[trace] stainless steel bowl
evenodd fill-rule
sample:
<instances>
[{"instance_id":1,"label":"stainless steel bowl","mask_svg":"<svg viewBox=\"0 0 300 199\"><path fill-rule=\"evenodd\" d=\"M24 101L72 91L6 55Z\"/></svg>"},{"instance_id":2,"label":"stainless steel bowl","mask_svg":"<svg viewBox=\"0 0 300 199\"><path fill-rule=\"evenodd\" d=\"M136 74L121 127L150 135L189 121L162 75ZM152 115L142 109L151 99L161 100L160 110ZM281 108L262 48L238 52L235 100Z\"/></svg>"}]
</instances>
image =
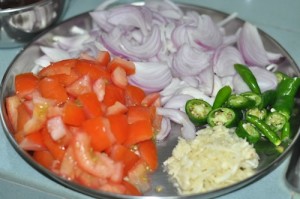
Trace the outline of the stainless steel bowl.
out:
<instances>
[{"instance_id":1,"label":"stainless steel bowl","mask_svg":"<svg viewBox=\"0 0 300 199\"><path fill-rule=\"evenodd\" d=\"M65 8L66 8L67 0L4 0L0 0L0 48L5 48L18 47L23 45L27 43L32 40L35 36L55 23L61 16Z\"/></svg>"}]
</instances>

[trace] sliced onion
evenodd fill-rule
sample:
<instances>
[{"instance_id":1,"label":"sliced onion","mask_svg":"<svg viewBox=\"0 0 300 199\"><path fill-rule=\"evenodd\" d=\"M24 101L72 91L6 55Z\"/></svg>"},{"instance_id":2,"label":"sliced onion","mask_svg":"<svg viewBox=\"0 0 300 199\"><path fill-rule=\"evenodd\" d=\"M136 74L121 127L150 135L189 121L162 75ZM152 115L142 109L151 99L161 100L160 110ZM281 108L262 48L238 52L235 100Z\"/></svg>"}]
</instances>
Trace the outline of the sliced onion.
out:
<instances>
[{"instance_id":1,"label":"sliced onion","mask_svg":"<svg viewBox=\"0 0 300 199\"><path fill-rule=\"evenodd\" d=\"M214 75L213 68L211 67L207 67L206 69L201 72L198 76L200 81L199 88L202 92L203 91L206 95L211 96L213 91L214 85Z\"/></svg>"},{"instance_id":2,"label":"sliced onion","mask_svg":"<svg viewBox=\"0 0 300 199\"><path fill-rule=\"evenodd\" d=\"M193 98L193 96L185 94L179 94L181 95L176 95L170 98L166 104L164 104L164 108L169 108L176 109L180 110L184 112L185 110L185 105L187 101Z\"/></svg>"},{"instance_id":3,"label":"sliced onion","mask_svg":"<svg viewBox=\"0 0 300 199\"><path fill-rule=\"evenodd\" d=\"M130 76L129 78L129 82L133 85L134 85L138 86L142 88L147 92L158 92L160 91L168 85L169 85L172 80L172 77L171 72L168 66L162 63L141 62L135 62L136 73L135 74Z\"/></svg>"},{"instance_id":4,"label":"sliced onion","mask_svg":"<svg viewBox=\"0 0 300 199\"><path fill-rule=\"evenodd\" d=\"M196 129L194 125L189 119L187 115L183 112L179 110L165 108L157 107L157 114L168 118L174 122L178 124L182 125L181 131L183 138L190 140L191 139L195 138L196 133Z\"/></svg>"},{"instance_id":5,"label":"sliced onion","mask_svg":"<svg viewBox=\"0 0 300 199\"><path fill-rule=\"evenodd\" d=\"M275 74L263 68L259 67L249 67L252 72L256 78L259 86L262 92L272 89L276 89L277 85L277 80ZM233 79L233 87L235 92L240 93L244 92L249 91L249 87L246 84L238 74L236 74Z\"/></svg>"},{"instance_id":6,"label":"sliced onion","mask_svg":"<svg viewBox=\"0 0 300 199\"><path fill-rule=\"evenodd\" d=\"M215 73L220 77L228 76L233 75L237 72L236 71L234 68L234 64L238 63L243 64L245 63L241 54L235 47L231 46L225 46L227 47L222 47L217 49L214 56L213 61L213 68Z\"/></svg>"},{"instance_id":7,"label":"sliced onion","mask_svg":"<svg viewBox=\"0 0 300 199\"><path fill-rule=\"evenodd\" d=\"M182 88L176 91L176 94L183 94L192 96L194 98L202 99L212 105L214 100L214 99L208 96L203 92L201 91L197 88L187 86Z\"/></svg>"},{"instance_id":8,"label":"sliced onion","mask_svg":"<svg viewBox=\"0 0 300 199\"><path fill-rule=\"evenodd\" d=\"M71 57L68 52L65 51L57 48L53 48L42 46L40 48L44 54L48 56L49 57L51 62L55 62L67 59L70 59Z\"/></svg>"},{"instance_id":9,"label":"sliced onion","mask_svg":"<svg viewBox=\"0 0 300 199\"><path fill-rule=\"evenodd\" d=\"M162 119L161 128L159 132L157 133L156 138L159 141L161 141L165 139L169 134L171 130L171 122L169 118L163 117Z\"/></svg>"}]
</instances>

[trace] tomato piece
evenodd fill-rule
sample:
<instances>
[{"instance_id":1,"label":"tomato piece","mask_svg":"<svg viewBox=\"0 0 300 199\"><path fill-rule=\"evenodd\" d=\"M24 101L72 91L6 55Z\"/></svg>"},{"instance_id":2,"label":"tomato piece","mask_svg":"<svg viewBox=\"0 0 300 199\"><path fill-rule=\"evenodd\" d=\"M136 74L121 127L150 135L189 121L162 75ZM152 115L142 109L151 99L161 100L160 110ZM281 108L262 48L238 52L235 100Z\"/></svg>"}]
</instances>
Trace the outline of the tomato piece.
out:
<instances>
[{"instance_id":1,"label":"tomato piece","mask_svg":"<svg viewBox=\"0 0 300 199\"><path fill-rule=\"evenodd\" d=\"M83 108L78 105L75 103L71 102L67 102L64 107L63 110L63 120L65 124L76 126L80 126L85 119L86 119L85 114Z\"/></svg>"},{"instance_id":2,"label":"tomato piece","mask_svg":"<svg viewBox=\"0 0 300 199\"><path fill-rule=\"evenodd\" d=\"M68 132L67 127L65 125L61 116L55 116L57 117L53 117L47 120L47 127L49 134L50 132L51 138L55 141L56 141L60 139L65 136Z\"/></svg>"},{"instance_id":3,"label":"tomato piece","mask_svg":"<svg viewBox=\"0 0 300 199\"><path fill-rule=\"evenodd\" d=\"M108 107L107 106L106 113L107 117L109 115L122 114L127 112L128 110L128 108L124 105L118 101L117 100L114 104Z\"/></svg>"},{"instance_id":4,"label":"tomato piece","mask_svg":"<svg viewBox=\"0 0 300 199\"><path fill-rule=\"evenodd\" d=\"M66 88L67 93L69 93L71 95L76 97L83 94L87 93L92 92L92 85L90 77L88 75L84 75L78 79L68 86Z\"/></svg>"},{"instance_id":5,"label":"tomato piece","mask_svg":"<svg viewBox=\"0 0 300 199\"><path fill-rule=\"evenodd\" d=\"M118 101L123 104L125 104L125 101L124 90L112 84L107 84L105 87L105 93L103 101L104 104L108 107L114 104L115 104L116 101Z\"/></svg>"},{"instance_id":6,"label":"tomato piece","mask_svg":"<svg viewBox=\"0 0 300 199\"><path fill-rule=\"evenodd\" d=\"M21 103L21 102L17 95L12 95L14 96L10 96L5 99L5 104L8 117L9 120L11 124L13 129L16 131L18 126L18 107Z\"/></svg>"},{"instance_id":7,"label":"tomato piece","mask_svg":"<svg viewBox=\"0 0 300 199\"><path fill-rule=\"evenodd\" d=\"M104 184L99 188L102 191L113 193L120 194L124 194L126 191L126 187L122 184L120 183L108 182Z\"/></svg>"},{"instance_id":8,"label":"tomato piece","mask_svg":"<svg viewBox=\"0 0 300 199\"><path fill-rule=\"evenodd\" d=\"M111 79L114 84L119 87L124 89L128 84L128 80L127 77L126 72L123 68L119 67L117 67L112 71L111 75Z\"/></svg>"},{"instance_id":9,"label":"tomato piece","mask_svg":"<svg viewBox=\"0 0 300 199\"><path fill-rule=\"evenodd\" d=\"M115 162L105 154L97 152L91 150L91 138L85 133L77 132L79 133L75 133L73 142L72 143L75 159L77 162L80 168L97 177L102 178L109 178L115 173L122 172L122 170L120 171L121 167L115 165L122 164L120 163Z\"/></svg>"},{"instance_id":10,"label":"tomato piece","mask_svg":"<svg viewBox=\"0 0 300 199\"><path fill-rule=\"evenodd\" d=\"M115 161L123 163L124 167L124 173L126 176L128 172L135 164L140 158L138 155L133 152L128 148L123 145L119 144L117 144L113 146L110 151L110 157Z\"/></svg>"},{"instance_id":11,"label":"tomato piece","mask_svg":"<svg viewBox=\"0 0 300 199\"><path fill-rule=\"evenodd\" d=\"M148 120L151 121L152 116L151 109L147 107L143 106L132 106L128 107L128 114L127 112L128 118L128 123L130 124L134 123L138 121L144 120Z\"/></svg>"},{"instance_id":12,"label":"tomato piece","mask_svg":"<svg viewBox=\"0 0 300 199\"><path fill-rule=\"evenodd\" d=\"M144 91L140 88L136 86L131 85L127 85L125 89L125 93L126 105L128 106L132 106L141 105L142 100L144 99L146 95Z\"/></svg>"},{"instance_id":13,"label":"tomato piece","mask_svg":"<svg viewBox=\"0 0 300 199\"><path fill-rule=\"evenodd\" d=\"M128 178L129 183L130 183L136 187L141 193L148 191L151 187L148 175L147 164L144 162L145 161L140 159L129 171L127 176Z\"/></svg>"},{"instance_id":14,"label":"tomato piece","mask_svg":"<svg viewBox=\"0 0 300 199\"><path fill-rule=\"evenodd\" d=\"M141 121L137 121L131 124L129 124L128 136L125 142L126 145L129 146L139 143L139 142L147 140L152 139L152 138L154 134L152 128L152 126L150 120L139 120Z\"/></svg>"},{"instance_id":15,"label":"tomato piece","mask_svg":"<svg viewBox=\"0 0 300 199\"><path fill-rule=\"evenodd\" d=\"M98 78L100 79L97 79L94 83L92 87L92 89L97 96L98 100L101 102L103 101L105 93L106 80L102 78Z\"/></svg>"},{"instance_id":16,"label":"tomato piece","mask_svg":"<svg viewBox=\"0 0 300 199\"><path fill-rule=\"evenodd\" d=\"M149 167L152 172L156 170L158 167L158 158L157 149L156 145L153 140L148 140L138 143L138 150L142 159L147 163Z\"/></svg>"},{"instance_id":17,"label":"tomato piece","mask_svg":"<svg viewBox=\"0 0 300 199\"><path fill-rule=\"evenodd\" d=\"M143 99L141 103L144 106L148 106L146 107L153 106L159 106L161 105L160 100L160 94L158 93L152 93L150 94L149 94Z\"/></svg>"},{"instance_id":18,"label":"tomato piece","mask_svg":"<svg viewBox=\"0 0 300 199\"><path fill-rule=\"evenodd\" d=\"M86 93L78 96L78 99L82 106L85 113L88 119L89 118L94 118L99 116L103 114L101 102L99 102L97 97L95 93L91 92L90 93Z\"/></svg>"},{"instance_id":19,"label":"tomato piece","mask_svg":"<svg viewBox=\"0 0 300 199\"><path fill-rule=\"evenodd\" d=\"M53 79L55 79L60 83L65 86L68 86L77 80L80 76L76 73L73 71L71 71L70 74L58 74L47 76Z\"/></svg>"},{"instance_id":20,"label":"tomato piece","mask_svg":"<svg viewBox=\"0 0 300 199\"><path fill-rule=\"evenodd\" d=\"M32 151L45 150L46 148L46 147L43 140L41 132L37 131L39 132L34 132L27 135L19 142L19 146L23 149L27 151Z\"/></svg>"},{"instance_id":21,"label":"tomato piece","mask_svg":"<svg viewBox=\"0 0 300 199\"><path fill-rule=\"evenodd\" d=\"M69 60L64 60L52 63L48 66L44 68L40 71L39 70L38 76L41 77L49 77L49 76L61 74L70 75L73 67L76 65L77 61L77 59L67 59Z\"/></svg>"},{"instance_id":22,"label":"tomato piece","mask_svg":"<svg viewBox=\"0 0 300 199\"><path fill-rule=\"evenodd\" d=\"M106 66L107 66L111 59L111 57L108 51L99 51L99 52L97 56L96 61L100 63L101 65Z\"/></svg>"},{"instance_id":23,"label":"tomato piece","mask_svg":"<svg viewBox=\"0 0 300 199\"><path fill-rule=\"evenodd\" d=\"M41 79L38 84L39 90L41 94L42 97L51 99L56 100L58 104L65 102L68 98L67 92L63 86L58 80L47 77L46 77L42 79Z\"/></svg>"},{"instance_id":24,"label":"tomato piece","mask_svg":"<svg viewBox=\"0 0 300 199\"><path fill-rule=\"evenodd\" d=\"M114 114L116 115L111 115L107 116L108 121L109 120L111 131L114 136L116 140L116 143L121 144L122 142L123 144L126 139L128 135L128 129L129 127L127 121L127 116L124 114Z\"/></svg>"},{"instance_id":25,"label":"tomato piece","mask_svg":"<svg viewBox=\"0 0 300 199\"><path fill-rule=\"evenodd\" d=\"M48 128L43 128L41 131L42 136L43 140L44 144L45 142L46 147L56 160L62 161L61 160L63 159L65 152L65 147L54 141L51 137L47 129Z\"/></svg>"},{"instance_id":26,"label":"tomato piece","mask_svg":"<svg viewBox=\"0 0 300 199\"><path fill-rule=\"evenodd\" d=\"M34 151L33 155L33 159L39 163L41 165L50 170L52 170L54 165L54 162L55 160L53 156L49 151L45 150L41 151Z\"/></svg>"},{"instance_id":27,"label":"tomato piece","mask_svg":"<svg viewBox=\"0 0 300 199\"><path fill-rule=\"evenodd\" d=\"M90 77L92 81L93 82L100 78L103 78L109 81L110 81L110 74L106 69L106 68L95 61L80 59L77 63L75 67L74 66L74 71L81 75L81 76L86 75L90 76Z\"/></svg>"},{"instance_id":28,"label":"tomato piece","mask_svg":"<svg viewBox=\"0 0 300 199\"><path fill-rule=\"evenodd\" d=\"M119 67L123 68L126 72L127 75L131 75L135 73L135 66L133 62L123 59L119 57L117 57L113 59L112 58L111 62L109 62L107 66L108 70L109 71L111 72L115 70L115 68Z\"/></svg>"},{"instance_id":29,"label":"tomato piece","mask_svg":"<svg viewBox=\"0 0 300 199\"><path fill-rule=\"evenodd\" d=\"M25 124L30 120L31 116L31 115L29 111L24 103L23 103L19 105L17 109L18 113L17 111L17 132L22 131L23 131Z\"/></svg>"},{"instance_id":30,"label":"tomato piece","mask_svg":"<svg viewBox=\"0 0 300 199\"><path fill-rule=\"evenodd\" d=\"M112 145L115 140L110 129L110 126L106 123L108 122L106 118L100 117L99 117L87 120L82 123L82 127L83 131L87 133L91 138L91 139L90 143L92 148L97 151L102 151L108 148Z\"/></svg>"},{"instance_id":31,"label":"tomato piece","mask_svg":"<svg viewBox=\"0 0 300 199\"><path fill-rule=\"evenodd\" d=\"M122 184L126 187L126 193L125 193L126 195L141 196L142 194L134 185L124 180L123 180Z\"/></svg>"},{"instance_id":32,"label":"tomato piece","mask_svg":"<svg viewBox=\"0 0 300 199\"><path fill-rule=\"evenodd\" d=\"M37 89L38 82L39 80L37 76L36 76L31 72L27 73L24 73L16 75L15 80L15 90L17 95L21 98L25 97L30 94L35 90Z\"/></svg>"}]
</instances>

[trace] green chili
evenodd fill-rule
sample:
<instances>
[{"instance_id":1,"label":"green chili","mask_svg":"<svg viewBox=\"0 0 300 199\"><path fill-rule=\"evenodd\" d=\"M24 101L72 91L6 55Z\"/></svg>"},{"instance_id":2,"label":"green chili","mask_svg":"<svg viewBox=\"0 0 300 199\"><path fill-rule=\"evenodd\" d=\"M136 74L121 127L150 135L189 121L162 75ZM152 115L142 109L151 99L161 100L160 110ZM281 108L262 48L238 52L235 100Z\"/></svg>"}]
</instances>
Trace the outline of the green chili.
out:
<instances>
[{"instance_id":1,"label":"green chili","mask_svg":"<svg viewBox=\"0 0 300 199\"><path fill-rule=\"evenodd\" d=\"M225 86L221 88L218 92L216 96L213 104L212 109L215 109L223 106L223 104L227 101L230 96L232 92L232 90L230 86Z\"/></svg>"},{"instance_id":2,"label":"green chili","mask_svg":"<svg viewBox=\"0 0 300 199\"><path fill-rule=\"evenodd\" d=\"M292 113L294 105L294 97L293 97L286 95L285 96L281 96L277 97L277 98L271 110L273 109L274 110L284 115L288 119L289 119Z\"/></svg>"},{"instance_id":3,"label":"green chili","mask_svg":"<svg viewBox=\"0 0 300 199\"><path fill-rule=\"evenodd\" d=\"M207 117L212 108L210 104L205 101L201 99L191 99L186 102L185 109L186 113L190 120L194 125L199 126L205 124L207 120Z\"/></svg>"},{"instance_id":4,"label":"green chili","mask_svg":"<svg viewBox=\"0 0 300 199\"><path fill-rule=\"evenodd\" d=\"M260 109L256 107L254 108L253 108L246 110L246 114L245 112L246 115L250 115L258 117L260 120L264 120L267 116L267 110L263 108L264 109Z\"/></svg>"},{"instance_id":5,"label":"green chili","mask_svg":"<svg viewBox=\"0 0 300 199\"><path fill-rule=\"evenodd\" d=\"M259 129L262 134L266 136L266 138L276 146L280 145L281 141L281 140L277 134L263 121L256 117L255 116L247 115L245 120L252 124L257 128Z\"/></svg>"},{"instance_id":6,"label":"green chili","mask_svg":"<svg viewBox=\"0 0 300 199\"><path fill-rule=\"evenodd\" d=\"M284 141L289 140L291 136L291 127L289 122L286 122L282 129L281 134L281 140Z\"/></svg>"},{"instance_id":7,"label":"green chili","mask_svg":"<svg viewBox=\"0 0 300 199\"><path fill-rule=\"evenodd\" d=\"M240 95L250 99L254 101L255 102L255 106L257 107L261 106L262 102L262 96L253 92L249 91L250 92L245 92L240 94Z\"/></svg>"},{"instance_id":8,"label":"green chili","mask_svg":"<svg viewBox=\"0 0 300 199\"><path fill-rule=\"evenodd\" d=\"M271 129L276 132L280 131L288 121L287 122L287 118L284 115L279 112L275 111L276 112L272 112L268 114L265 120L266 124L270 126Z\"/></svg>"},{"instance_id":9,"label":"green chili","mask_svg":"<svg viewBox=\"0 0 300 199\"><path fill-rule=\"evenodd\" d=\"M300 84L300 78L296 77L288 77L284 79L278 84L276 91L277 89L277 97L286 96L290 96L294 98L299 88Z\"/></svg>"},{"instance_id":10,"label":"green chili","mask_svg":"<svg viewBox=\"0 0 300 199\"><path fill-rule=\"evenodd\" d=\"M255 101L254 101L251 99L241 95L233 94L235 95L231 95L228 99L226 105L228 107L236 109L246 109L251 108L255 106Z\"/></svg>"},{"instance_id":11,"label":"green chili","mask_svg":"<svg viewBox=\"0 0 300 199\"><path fill-rule=\"evenodd\" d=\"M237 126L238 122L241 120L242 116L242 115L241 111L236 110L224 107L220 107L211 111L208 115L208 119L207 120L208 124L213 127L214 126L222 125L229 128Z\"/></svg>"},{"instance_id":12,"label":"green chili","mask_svg":"<svg viewBox=\"0 0 300 199\"><path fill-rule=\"evenodd\" d=\"M276 146L267 140L261 139L253 145L257 153L263 154L266 155L279 155L283 153L284 151L284 147L280 145L278 146Z\"/></svg>"},{"instance_id":13,"label":"green chili","mask_svg":"<svg viewBox=\"0 0 300 199\"><path fill-rule=\"evenodd\" d=\"M262 98L262 102L260 106L258 107L262 108L266 108L271 106L275 103L277 96L277 92L274 90L268 90L264 92L263 92L261 96Z\"/></svg>"},{"instance_id":14,"label":"green chili","mask_svg":"<svg viewBox=\"0 0 300 199\"><path fill-rule=\"evenodd\" d=\"M254 75L251 70L247 66L240 64L235 64L234 67L237 72L248 86L251 91L255 93L260 95L261 93L261 91L256 79Z\"/></svg>"},{"instance_id":15,"label":"green chili","mask_svg":"<svg viewBox=\"0 0 300 199\"><path fill-rule=\"evenodd\" d=\"M278 83L287 78L289 78L289 76L284 73L279 71L275 71L274 73L277 79Z\"/></svg>"},{"instance_id":16,"label":"green chili","mask_svg":"<svg viewBox=\"0 0 300 199\"><path fill-rule=\"evenodd\" d=\"M252 124L242 120L243 121L240 121L235 131L235 132L239 137L244 138L250 143L255 143L260 139L261 135L257 128Z\"/></svg>"}]
</instances>

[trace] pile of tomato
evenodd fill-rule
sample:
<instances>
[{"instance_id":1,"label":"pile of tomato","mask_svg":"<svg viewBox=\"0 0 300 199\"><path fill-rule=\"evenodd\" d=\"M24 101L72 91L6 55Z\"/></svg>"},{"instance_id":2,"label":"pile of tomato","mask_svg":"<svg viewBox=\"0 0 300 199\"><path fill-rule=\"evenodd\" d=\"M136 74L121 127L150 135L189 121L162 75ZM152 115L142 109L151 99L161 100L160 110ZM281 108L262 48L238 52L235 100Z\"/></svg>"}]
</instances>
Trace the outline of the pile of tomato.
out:
<instances>
[{"instance_id":1,"label":"pile of tomato","mask_svg":"<svg viewBox=\"0 0 300 199\"><path fill-rule=\"evenodd\" d=\"M155 142L155 133L160 129L161 117L156 114L156 107L160 105L160 97L158 93L146 94L141 88L128 84L128 76L135 73L135 67L133 63L118 57L112 59L109 53L104 51L99 53L98 57L94 59L72 59L55 62L44 68L36 74L29 72L16 75L15 80L15 94L6 98L6 106L8 117L14 130L15 139L23 149L29 152L35 161L64 178L94 189L122 194L139 195L150 189L148 174L155 171L158 166L157 150Z\"/></svg>"}]
</instances>

